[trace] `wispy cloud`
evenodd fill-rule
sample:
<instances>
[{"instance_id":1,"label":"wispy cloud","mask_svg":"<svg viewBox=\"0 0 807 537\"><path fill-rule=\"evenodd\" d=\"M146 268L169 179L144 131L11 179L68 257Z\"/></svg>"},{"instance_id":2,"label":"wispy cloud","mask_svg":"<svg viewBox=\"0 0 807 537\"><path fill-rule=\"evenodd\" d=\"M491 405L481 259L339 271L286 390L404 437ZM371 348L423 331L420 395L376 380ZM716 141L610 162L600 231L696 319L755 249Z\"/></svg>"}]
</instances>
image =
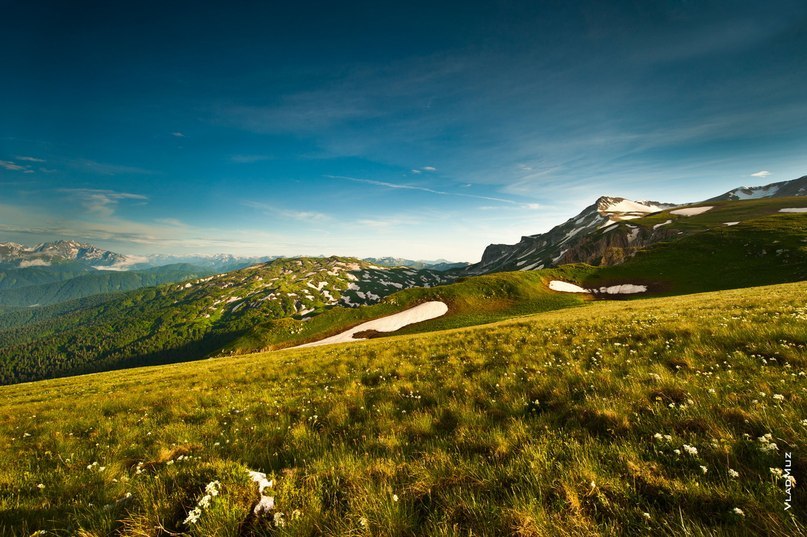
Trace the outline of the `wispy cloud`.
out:
<instances>
[{"instance_id":1,"label":"wispy cloud","mask_svg":"<svg viewBox=\"0 0 807 537\"><path fill-rule=\"evenodd\" d=\"M308 222L322 222L330 219L329 215L315 211L306 211L281 208L268 204L250 200L241 202L243 206L249 207L270 215L292 220Z\"/></svg>"},{"instance_id":2,"label":"wispy cloud","mask_svg":"<svg viewBox=\"0 0 807 537\"><path fill-rule=\"evenodd\" d=\"M180 138L184 138L185 136L185 134L181 132L177 131L173 132L170 134L174 137Z\"/></svg>"},{"instance_id":3,"label":"wispy cloud","mask_svg":"<svg viewBox=\"0 0 807 537\"><path fill-rule=\"evenodd\" d=\"M514 200L488 196L442 191L420 186L387 182L346 176L340 176L326 175L327 178L350 181L352 182L394 189L420 191L442 196L452 196L493 201L524 207L535 204L525 204Z\"/></svg>"},{"instance_id":4,"label":"wispy cloud","mask_svg":"<svg viewBox=\"0 0 807 537\"><path fill-rule=\"evenodd\" d=\"M22 161L39 163L43 163L47 161L45 160L40 158L29 156L17 156L16 159Z\"/></svg>"},{"instance_id":5,"label":"wispy cloud","mask_svg":"<svg viewBox=\"0 0 807 537\"><path fill-rule=\"evenodd\" d=\"M752 177L759 177L763 178L772 175L770 171L764 170L762 170L751 174Z\"/></svg>"},{"instance_id":6,"label":"wispy cloud","mask_svg":"<svg viewBox=\"0 0 807 537\"><path fill-rule=\"evenodd\" d=\"M27 169L23 166L22 166L10 161L0 160L0 168L2 168L11 171L19 171Z\"/></svg>"},{"instance_id":7,"label":"wispy cloud","mask_svg":"<svg viewBox=\"0 0 807 537\"><path fill-rule=\"evenodd\" d=\"M95 173L101 175L123 175L128 174L149 175L154 173L154 171L138 167L98 162L90 159L77 159L67 162L72 167L84 171Z\"/></svg>"},{"instance_id":8,"label":"wispy cloud","mask_svg":"<svg viewBox=\"0 0 807 537\"><path fill-rule=\"evenodd\" d=\"M90 212L100 216L111 216L114 212L120 200L148 200L147 196L137 194L107 190L80 188L70 188L66 189L60 189L57 191L68 194L72 198L76 200Z\"/></svg>"}]
</instances>

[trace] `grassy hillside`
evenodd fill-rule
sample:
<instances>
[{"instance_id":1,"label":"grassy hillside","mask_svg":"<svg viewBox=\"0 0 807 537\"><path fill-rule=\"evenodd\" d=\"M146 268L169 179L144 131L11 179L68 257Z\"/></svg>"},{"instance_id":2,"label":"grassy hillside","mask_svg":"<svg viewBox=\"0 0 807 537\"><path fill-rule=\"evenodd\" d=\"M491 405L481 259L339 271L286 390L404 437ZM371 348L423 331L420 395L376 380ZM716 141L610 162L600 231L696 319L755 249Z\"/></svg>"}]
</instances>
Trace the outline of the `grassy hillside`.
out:
<instances>
[{"instance_id":1,"label":"grassy hillside","mask_svg":"<svg viewBox=\"0 0 807 537\"><path fill-rule=\"evenodd\" d=\"M407 309L423 302L436 300L446 303L450 309L446 315L402 329L399 333L408 333L439 330L489 323L523 315L566 308L585 303L589 297L551 292L546 286L548 276L554 271L501 273L468 278L456 283L428 288L413 288L393 294L379 304L358 309L335 308L309 319L299 320L290 318L278 319L260 324L225 347L224 353L242 353L286 347L320 339L343 331L366 321Z\"/></svg>"},{"instance_id":2,"label":"grassy hillside","mask_svg":"<svg viewBox=\"0 0 807 537\"><path fill-rule=\"evenodd\" d=\"M750 219L732 226L714 222L707 226L702 220L692 223L684 216L677 226L698 226L697 231L675 239L658 243L636 253L634 257L619 265L605 266L589 271L579 280L585 287L596 287L613 283L630 283L647 284L653 294L676 294L735 288L807 279L807 214L780 213ZM664 221L664 215L649 217L641 225L650 226L658 219ZM707 217L712 221L722 220L730 216L718 214Z\"/></svg>"},{"instance_id":3,"label":"grassy hillside","mask_svg":"<svg viewBox=\"0 0 807 537\"><path fill-rule=\"evenodd\" d=\"M579 307L479 327L336 346L293 350L0 387L0 535L27 535L38 529L58 535L611 535L802 535L807 496L794 489L791 510L784 511L785 482L779 473L791 452L796 480L806 466L807 416L807 282L639 301L594 301ZM264 517L253 514L259 495L246 470L267 472L275 507ZM211 482L219 494L207 498L196 522L185 522Z\"/></svg>"},{"instance_id":4,"label":"grassy hillside","mask_svg":"<svg viewBox=\"0 0 807 537\"><path fill-rule=\"evenodd\" d=\"M401 268L380 268L353 258L322 258L281 259L232 272L185 282L123 293L115 297L103 296L99 301L66 302L63 308L49 308L43 314L18 312L0 317L0 384L124 367L198 359L215 352L261 323L271 319L296 317L301 319L338 305L354 306L376 303L394 291L416 285L433 285L446 281L448 277L439 272Z\"/></svg>"}]
</instances>

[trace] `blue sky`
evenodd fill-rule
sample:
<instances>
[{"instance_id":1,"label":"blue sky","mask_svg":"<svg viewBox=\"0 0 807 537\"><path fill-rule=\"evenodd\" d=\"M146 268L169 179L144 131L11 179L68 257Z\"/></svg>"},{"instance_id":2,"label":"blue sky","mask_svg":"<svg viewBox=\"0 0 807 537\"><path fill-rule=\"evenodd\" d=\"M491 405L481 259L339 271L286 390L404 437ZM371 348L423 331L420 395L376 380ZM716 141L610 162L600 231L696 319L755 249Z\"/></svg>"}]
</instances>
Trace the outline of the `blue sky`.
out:
<instances>
[{"instance_id":1,"label":"blue sky","mask_svg":"<svg viewBox=\"0 0 807 537\"><path fill-rule=\"evenodd\" d=\"M244 255L357 255L477 261L488 242L515 242L522 235L539 233L569 218L603 194L675 202L704 199L738 186L786 180L807 174L807 5L802 1L722 2L672 0L633 2L294 2L228 2L213 6L195 2L1 2L0 59L4 73L0 97L0 240L31 243L62 238L79 239L125 253L232 253Z\"/></svg>"}]
</instances>

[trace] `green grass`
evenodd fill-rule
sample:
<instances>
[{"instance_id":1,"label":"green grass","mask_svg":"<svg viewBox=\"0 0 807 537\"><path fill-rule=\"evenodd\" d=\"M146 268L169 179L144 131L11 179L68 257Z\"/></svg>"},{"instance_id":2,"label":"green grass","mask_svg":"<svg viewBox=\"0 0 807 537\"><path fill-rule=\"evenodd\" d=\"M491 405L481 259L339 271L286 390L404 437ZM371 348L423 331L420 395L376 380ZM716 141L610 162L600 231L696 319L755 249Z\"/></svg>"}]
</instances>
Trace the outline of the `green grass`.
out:
<instances>
[{"instance_id":1,"label":"green grass","mask_svg":"<svg viewBox=\"0 0 807 537\"><path fill-rule=\"evenodd\" d=\"M800 492L806 451L807 283L800 283L640 301L598 302L489 325L334 346L217 359L0 387L0 535L27 535L39 529L53 535L605 535L803 535L807 495ZM271 494L285 525L251 514L259 495L245 470L264 470L274 482ZM792 453L796 480L792 511L784 512L784 482L769 470L783 467L785 451ZM214 480L222 489L194 526L182 523Z\"/></svg>"}]
</instances>

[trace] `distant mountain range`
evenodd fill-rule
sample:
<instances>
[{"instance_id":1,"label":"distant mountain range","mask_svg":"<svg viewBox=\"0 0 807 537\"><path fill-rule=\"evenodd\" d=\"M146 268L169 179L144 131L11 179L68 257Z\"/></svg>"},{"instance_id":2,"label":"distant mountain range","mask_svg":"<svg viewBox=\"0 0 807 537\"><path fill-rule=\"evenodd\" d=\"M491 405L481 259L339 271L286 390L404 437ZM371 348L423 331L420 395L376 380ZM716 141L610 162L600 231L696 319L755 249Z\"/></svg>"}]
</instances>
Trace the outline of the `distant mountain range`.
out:
<instances>
[{"instance_id":1,"label":"distant mountain range","mask_svg":"<svg viewBox=\"0 0 807 537\"><path fill-rule=\"evenodd\" d=\"M452 262L444 259L432 260L420 260L416 261L404 258L384 257L382 258L365 258L362 260L378 265L388 267L408 267L418 269L424 269L440 271L447 271L466 267L470 264L466 262Z\"/></svg>"},{"instance_id":2,"label":"distant mountain range","mask_svg":"<svg viewBox=\"0 0 807 537\"><path fill-rule=\"evenodd\" d=\"M109 251L100 249L91 245L70 240L59 240L59 241L43 243L30 247L11 242L0 243L0 266L7 268L24 268L38 266L49 266L55 263L76 262L91 267L99 268L120 265L126 263L126 256Z\"/></svg>"}]
</instances>

